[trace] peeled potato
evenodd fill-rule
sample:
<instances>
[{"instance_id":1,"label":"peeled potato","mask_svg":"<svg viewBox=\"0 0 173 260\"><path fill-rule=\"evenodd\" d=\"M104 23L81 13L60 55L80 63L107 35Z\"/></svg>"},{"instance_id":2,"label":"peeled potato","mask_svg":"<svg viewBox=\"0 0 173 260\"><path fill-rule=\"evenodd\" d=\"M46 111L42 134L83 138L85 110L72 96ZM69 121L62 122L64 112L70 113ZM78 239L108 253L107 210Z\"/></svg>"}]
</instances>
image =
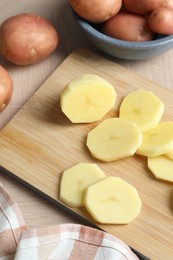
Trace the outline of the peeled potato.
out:
<instances>
[{"instance_id":1,"label":"peeled potato","mask_svg":"<svg viewBox=\"0 0 173 260\"><path fill-rule=\"evenodd\" d=\"M1 66L0 67L0 112L5 109L5 108L8 104L11 98L13 87L13 83L11 77L7 71Z\"/></svg>"},{"instance_id":2,"label":"peeled potato","mask_svg":"<svg viewBox=\"0 0 173 260\"><path fill-rule=\"evenodd\" d=\"M17 15L9 18L2 23L0 27L0 43L1 41L0 50L1 54L9 61L15 64L20 65L25 65L32 64L38 62L42 60L48 56L55 50L58 45L58 35L56 30L50 22L46 19L42 17L36 15L24 13L24 14Z\"/></svg>"},{"instance_id":3,"label":"peeled potato","mask_svg":"<svg viewBox=\"0 0 173 260\"><path fill-rule=\"evenodd\" d=\"M118 118L109 118L102 122L88 133L87 138L87 146L93 157L107 162L113 161L134 155L137 149L140 145L142 141L142 134L134 122L132 122Z\"/></svg>"},{"instance_id":4,"label":"peeled potato","mask_svg":"<svg viewBox=\"0 0 173 260\"><path fill-rule=\"evenodd\" d=\"M140 42L152 40L154 37L154 33L153 33L148 25L148 22L146 17L128 12L119 12L119 13L104 23L102 27L102 32L107 35L113 38L117 38L118 39L127 41Z\"/></svg>"},{"instance_id":5,"label":"peeled potato","mask_svg":"<svg viewBox=\"0 0 173 260\"><path fill-rule=\"evenodd\" d=\"M170 152L165 154L165 157L166 155L169 159L173 160L173 151Z\"/></svg>"},{"instance_id":6,"label":"peeled potato","mask_svg":"<svg viewBox=\"0 0 173 260\"><path fill-rule=\"evenodd\" d=\"M116 97L116 92L113 86L108 82L99 76L95 74L85 74L75 78L68 83L61 93L60 100L61 109L65 115L69 118L71 122L76 123L83 123L94 122L99 120L109 112L113 107L115 103Z\"/></svg>"},{"instance_id":7,"label":"peeled potato","mask_svg":"<svg viewBox=\"0 0 173 260\"><path fill-rule=\"evenodd\" d=\"M140 212L142 204L137 191L133 186L129 184L121 178L117 177L110 176L103 179L88 187L84 195L84 204L86 208L93 218L100 223L109 224L128 224L138 216Z\"/></svg>"},{"instance_id":8,"label":"peeled potato","mask_svg":"<svg viewBox=\"0 0 173 260\"><path fill-rule=\"evenodd\" d=\"M164 111L164 105L159 98L150 91L148 91L140 89L141 90L134 91L128 94L123 100L120 107L120 113L119 117L123 119L135 122L141 131L141 132L145 132L157 126L160 121Z\"/></svg>"},{"instance_id":9,"label":"peeled potato","mask_svg":"<svg viewBox=\"0 0 173 260\"><path fill-rule=\"evenodd\" d=\"M168 153L172 151L173 149L173 122L171 121L165 121L167 122L163 122L159 123L157 127L148 131L143 134L143 139L142 143L139 147L136 153L142 155L149 157L153 157Z\"/></svg>"},{"instance_id":10,"label":"peeled potato","mask_svg":"<svg viewBox=\"0 0 173 260\"><path fill-rule=\"evenodd\" d=\"M100 23L105 21L112 17L113 16L118 13L121 8L122 4L122 0L108 0L104 1L100 0L69 0L70 4L74 11L80 16L88 21L96 23Z\"/></svg>"},{"instance_id":11,"label":"peeled potato","mask_svg":"<svg viewBox=\"0 0 173 260\"><path fill-rule=\"evenodd\" d=\"M60 185L60 192L59 196L60 200L64 202L67 205L71 207L83 207L83 194L85 190L87 187L105 177L105 175L103 171L95 164L91 163L79 163L64 171L61 178Z\"/></svg>"},{"instance_id":12,"label":"peeled potato","mask_svg":"<svg viewBox=\"0 0 173 260\"><path fill-rule=\"evenodd\" d=\"M153 173L156 178L161 179L167 181L173 182L173 160L164 155L160 155L160 156L153 157L149 157L148 160L148 167L152 173Z\"/></svg>"}]
</instances>

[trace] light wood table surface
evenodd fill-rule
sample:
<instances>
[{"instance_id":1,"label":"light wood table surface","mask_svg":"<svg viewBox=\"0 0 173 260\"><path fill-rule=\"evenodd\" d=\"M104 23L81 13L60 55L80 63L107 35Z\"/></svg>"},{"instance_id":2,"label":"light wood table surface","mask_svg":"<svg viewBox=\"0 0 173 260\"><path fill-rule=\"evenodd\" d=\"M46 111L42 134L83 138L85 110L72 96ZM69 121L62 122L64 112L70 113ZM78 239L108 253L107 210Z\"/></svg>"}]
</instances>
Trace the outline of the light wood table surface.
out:
<instances>
[{"instance_id":1,"label":"light wood table surface","mask_svg":"<svg viewBox=\"0 0 173 260\"><path fill-rule=\"evenodd\" d=\"M79 47L85 47L90 49L94 49L86 39L74 21L68 5L68 1L64 0L10 0L0 1L0 8L1 12L0 17L0 22L13 15L24 12L32 12L43 16L52 21L58 31L60 40L59 46L56 52L44 61L34 65L26 66L19 66L11 64L6 61L1 57L0 62L11 74L14 84L14 89L11 101L7 108L0 114L0 129L4 126L33 94L47 78L67 56L70 52ZM0 181L8 190L18 204L24 216L27 226L31 228L70 222L79 223L79 221L61 210L52 205L16 181L0 172ZM141 61L125 61L118 59L113 60L129 69L139 73L147 78L152 80L166 88L169 88L173 90L173 75L172 71L173 65L173 50L170 51L153 59Z\"/></svg>"}]
</instances>

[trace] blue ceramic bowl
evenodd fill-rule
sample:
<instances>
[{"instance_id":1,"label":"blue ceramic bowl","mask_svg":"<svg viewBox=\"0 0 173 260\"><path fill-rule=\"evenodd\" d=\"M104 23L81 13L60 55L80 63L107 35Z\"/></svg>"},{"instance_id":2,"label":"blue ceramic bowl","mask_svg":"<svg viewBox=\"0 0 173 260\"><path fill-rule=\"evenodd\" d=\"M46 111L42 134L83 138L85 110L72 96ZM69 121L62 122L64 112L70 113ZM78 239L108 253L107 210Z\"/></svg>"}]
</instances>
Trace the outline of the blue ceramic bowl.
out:
<instances>
[{"instance_id":1,"label":"blue ceramic bowl","mask_svg":"<svg viewBox=\"0 0 173 260\"><path fill-rule=\"evenodd\" d=\"M96 47L100 50L109 55L123 59L132 60L139 60L148 59L161 54L169 50L173 47L173 35L168 36L158 35L157 38L151 41L141 42L133 42L116 39L105 35L102 33L100 31L99 25L92 24L83 19L77 15L73 13L76 21L82 30L86 35L89 41Z\"/></svg>"}]
</instances>

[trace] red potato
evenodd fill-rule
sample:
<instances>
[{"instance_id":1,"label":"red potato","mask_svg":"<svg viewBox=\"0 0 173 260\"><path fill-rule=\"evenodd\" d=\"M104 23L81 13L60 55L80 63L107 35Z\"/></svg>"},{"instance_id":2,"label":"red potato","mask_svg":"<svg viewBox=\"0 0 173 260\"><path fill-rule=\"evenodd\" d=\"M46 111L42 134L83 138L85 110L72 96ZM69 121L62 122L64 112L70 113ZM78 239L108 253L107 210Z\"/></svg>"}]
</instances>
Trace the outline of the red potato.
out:
<instances>
[{"instance_id":1,"label":"red potato","mask_svg":"<svg viewBox=\"0 0 173 260\"><path fill-rule=\"evenodd\" d=\"M119 13L109 20L104 23L102 28L102 32L107 35L111 37L127 41L139 42L148 41L152 40L154 38L154 34L151 30L148 25L148 22L146 17L131 13L125 12L119 12Z\"/></svg>"},{"instance_id":2,"label":"red potato","mask_svg":"<svg viewBox=\"0 0 173 260\"><path fill-rule=\"evenodd\" d=\"M161 7L153 11L150 15L148 19L150 28L155 32L160 34L169 35L173 34L173 10L163 7Z\"/></svg>"},{"instance_id":3,"label":"red potato","mask_svg":"<svg viewBox=\"0 0 173 260\"><path fill-rule=\"evenodd\" d=\"M90 22L97 23L101 23L107 20L112 17L116 14L118 13L122 6L122 0L91 0L69 0L71 6L74 11L80 16Z\"/></svg>"},{"instance_id":4,"label":"red potato","mask_svg":"<svg viewBox=\"0 0 173 260\"><path fill-rule=\"evenodd\" d=\"M123 5L125 8L125 9L129 11L137 14L141 14L144 15L149 13L155 9L163 5L166 2L170 0L123 0Z\"/></svg>"},{"instance_id":5,"label":"red potato","mask_svg":"<svg viewBox=\"0 0 173 260\"><path fill-rule=\"evenodd\" d=\"M173 9L173 0L165 0L162 6L163 7L170 8L168 9Z\"/></svg>"},{"instance_id":6,"label":"red potato","mask_svg":"<svg viewBox=\"0 0 173 260\"><path fill-rule=\"evenodd\" d=\"M13 83L11 78L8 72L1 66L0 67L0 112L2 112L8 104L11 98L13 87Z\"/></svg>"},{"instance_id":7,"label":"red potato","mask_svg":"<svg viewBox=\"0 0 173 260\"><path fill-rule=\"evenodd\" d=\"M23 13L25 14L20 14L9 18L2 23L0 27L0 51L3 56L9 61L15 64L22 65L26 65L35 63L40 61L44 59L50 55L54 51L58 45L58 34L56 30L50 22L46 19L37 15L29 14Z\"/></svg>"}]
</instances>

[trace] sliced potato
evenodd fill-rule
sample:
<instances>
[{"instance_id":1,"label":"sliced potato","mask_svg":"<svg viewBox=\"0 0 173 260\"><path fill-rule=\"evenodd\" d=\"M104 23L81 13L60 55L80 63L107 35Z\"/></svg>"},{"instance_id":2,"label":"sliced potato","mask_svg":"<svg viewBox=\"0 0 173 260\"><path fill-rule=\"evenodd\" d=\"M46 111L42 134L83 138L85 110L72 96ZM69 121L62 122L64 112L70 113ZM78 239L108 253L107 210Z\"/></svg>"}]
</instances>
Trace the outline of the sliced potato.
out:
<instances>
[{"instance_id":1,"label":"sliced potato","mask_svg":"<svg viewBox=\"0 0 173 260\"><path fill-rule=\"evenodd\" d=\"M153 157L149 157L148 160L148 167L152 173L153 173L156 178L168 181L173 182L173 160L169 159L168 157L164 155L160 155L160 156Z\"/></svg>"},{"instance_id":2,"label":"sliced potato","mask_svg":"<svg viewBox=\"0 0 173 260\"><path fill-rule=\"evenodd\" d=\"M126 182L120 178L111 176L106 178L88 187L85 193L84 198L84 203L86 208L93 218L100 223L109 224L125 224L129 223L133 220L139 215L141 208L142 204L137 191L136 188Z\"/></svg>"},{"instance_id":3,"label":"sliced potato","mask_svg":"<svg viewBox=\"0 0 173 260\"><path fill-rule=\"evenodd\" d=\"M148 157L152 157L164 154L169 152L173 150L173 122L169 121L165 122L159 123L159 125L155 128L151 130L144 133L143 135L143 139L142 143L137 150L137 154L143 155Z\"/></svg>"},{"instance_id":4,"label":"sliced potato","mask_svg":"<svg viewBox=\"0 0 173 260\"><path fill-rule=\"evenodd\" d=\"M123 119L129 120L135 122L141 131L144 132L156 127L160 121L162 117L164 110L164 105L156 95L154 95L151 91L141 90L134 91L127 95L126 96L123 100L120 107L120 113L119 117Z\"/></svg>"},{"instance_id":5,"label":"sliced potato","mask_svg":"<svg viewBox=\"0 0 173 260\"><path fill-rule=\"evenodd\" d=\"M170 152L165 154L169 159L173 160L173 151Z\"/></svg>"},{"instance_id":6,"label":"sliced potato","mask_svg":"<svg viewBox=\"0 0 173 260\"><path fill-rule=\"evenodd\" d=\"M113 86L108 82L99 76L94 74L86 74L75 78L71 81L69 83L64 89L61 94L60 101L61 108L64 114L69 118L71 122L76 123L85 123L97 121L101 119L106 113L112 109L115 103L116 97L116 92Z\"/></svg>"},{"instance_id":7,"label":"sliced potato","mask_svg":"<svg viewBox=\"0 0 173 260\"><path fill-rule=\"evenodd\" d=\"M124 158L125 157L133 155L142 142L142 134L137 127L135 123L125 120L117 118L110 118L105 120L88 133L87 138L87 146L93 157L108 162Z\"/></svg>"},{"instance_id":8,"label":"sliced potato","mask_svg":"<svg viewBox=\"0 0 173 260\"><path fill-rule=\"evenodd\" d=\"M86 188L90 185L101 179L105 177L105 175L103 171L95 164L89 163L80 163L64 171L61 178L60 184L60 188L59 199L67 205L71 207L83 207L83 193Z\"/></svg>"}]
</instances>

